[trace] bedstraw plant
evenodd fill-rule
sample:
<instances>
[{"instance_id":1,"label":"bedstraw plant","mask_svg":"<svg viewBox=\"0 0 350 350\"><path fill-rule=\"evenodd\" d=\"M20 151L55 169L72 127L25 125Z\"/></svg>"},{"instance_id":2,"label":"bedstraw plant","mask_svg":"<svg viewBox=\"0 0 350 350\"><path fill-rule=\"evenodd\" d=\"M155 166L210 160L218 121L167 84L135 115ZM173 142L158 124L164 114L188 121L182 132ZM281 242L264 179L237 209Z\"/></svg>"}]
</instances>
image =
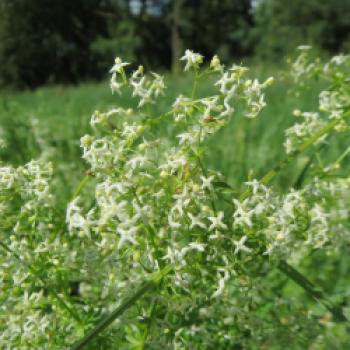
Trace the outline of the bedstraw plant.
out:
<instances>
[{"instance_id":1,"label":"bedstraw plant","mask_svg":"<svg viewBox=\"0 0 350 350\"><path fill-rule=\"evenodd\" d=\"M137 109L116 107L110 110L94 112L91 118L92 134L81 137L82 157L90 168L67 206L65 224L56 215L55 196L50 189L53 174L52 165L43 161L33 161L18 168L2 164L0 170L1 239L0 300L0 348L6 349L253 349L308 348L312 349L343 348L350 342L345 294L341 301L335 300L298 270L298 264L318 250L332 255L349 246L350 176L338 173L347 150L331 163L322 166L304 168L297 184L283 193L275 191L269 182L300 155L328 142L329 134L348 132L350 113L349 56L338 55L325 64L312 58L307 47L300 47L300 53L291 70L297 84L306 83L315 76L328 82L328 88L319 94L319 111L293 111L299 121L286 131L285 158L260 179L248 178L241 193L232 187L222 173L209 169L204 159L209 149L206 142L233 118L257 118L265 105L265 91L273 82L273 77L261 82L249 76L248 68L240 65L224 66L215 55L207 65L201 55L187 49L182 59L185 71L194 76L191 95L179 95L162 115L155 114L154 107L167 91L163 77L155 73L146 76L142 65L129 74L130 65L117 57L111 71L110 89L117 94L131 93L138 102ZM202 97L197 88L207 79L214 81L215 94ZM300 288L301 296L289 293L285 287L289 280ZM172 131L169 137L162 136L161 130L170 127ZM94 193L89 197L85 192L92 189Z\"/></svg>"}]
</instances>

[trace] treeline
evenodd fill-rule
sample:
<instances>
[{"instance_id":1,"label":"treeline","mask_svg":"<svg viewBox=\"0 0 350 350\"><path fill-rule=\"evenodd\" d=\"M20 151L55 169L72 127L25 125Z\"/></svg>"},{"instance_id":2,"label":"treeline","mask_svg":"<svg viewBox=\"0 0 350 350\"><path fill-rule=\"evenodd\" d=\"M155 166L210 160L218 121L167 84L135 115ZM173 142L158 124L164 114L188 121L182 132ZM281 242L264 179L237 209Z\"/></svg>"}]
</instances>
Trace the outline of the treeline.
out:
<instances>
[{"instance_id":1,"label":"treeline","mask_svg":"<svg viewBox=\"0 0 350 350\"><path fill-rule=\"evenodd\" d=\"M320 50L334 54L339 51L350 51L350 0L295 0L291 1L275 0L0 0L0 85L32 88L42 84L61 82L77 82L86 79L100 79L105 73L116 55L122 56L124 60L138 62L150 67L178 70L177 59L186 47L210 56L217 52L224 60L255 55L268 59L278 60L300 44L311 44Z\"/></svg>"}]
</instances>

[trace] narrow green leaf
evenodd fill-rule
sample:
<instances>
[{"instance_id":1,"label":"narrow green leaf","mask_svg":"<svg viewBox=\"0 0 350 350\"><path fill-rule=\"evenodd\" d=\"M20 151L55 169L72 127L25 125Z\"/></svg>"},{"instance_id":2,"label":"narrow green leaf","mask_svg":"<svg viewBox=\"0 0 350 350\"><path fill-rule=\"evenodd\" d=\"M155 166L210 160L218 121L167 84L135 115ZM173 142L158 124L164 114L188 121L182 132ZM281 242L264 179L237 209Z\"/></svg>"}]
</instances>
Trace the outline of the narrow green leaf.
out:
<instances>
[{"instance_id":1,"label":"narrow green leaf","mask_svg":"<svg viewBox=\"0 0 350 350\"><path fill-rule=\"evenodd\" d=\"M71 199L72 200L76 198L80 194L82 190L90 179L91 177L90 175L86 175L81 181L78 185Z\"/></svg>"},{"instance_id":2,"label":"narrow green leaf","mask_svg":"<svg viewBox=\"0 0 350 350\"><path fill-rule=\"evenodd\" d=\"M327 298L325 294L321 289L317 287L303 275L293 267L286 262L285 261L281 261L278 266L279 270L296 283L301 287L313 298L319 302L327 308L327 310L331 312L333 316L335 321L342 322L346 322L349 320L345 316L340 305L337 305Z\"/></svg>"},{"instance_id":3,"label":"narrow green leaf","mask_svg":"<svg viewBox=\"0 0 350 350\"><path fill-rule=\"evenodd\" d=\"M227 183L223 181L217 181L213 182L214 187L217 188L232 189L232 187Z\"/></svg>"},{"instance_id":4,"label":"narrow green leaf","mask_svg":"<svg viewBox=\"0 0 350 350\"><path fill-rule=\"evenodd\" d=\"M297 189L301 188L302 185L306 177L306 175L317 154L324 148L326 144L324 142L319 148L319 149L314 152L305 165L299 175L295 181L293 185L293 188Z\"/></svg>"}]
</instances>

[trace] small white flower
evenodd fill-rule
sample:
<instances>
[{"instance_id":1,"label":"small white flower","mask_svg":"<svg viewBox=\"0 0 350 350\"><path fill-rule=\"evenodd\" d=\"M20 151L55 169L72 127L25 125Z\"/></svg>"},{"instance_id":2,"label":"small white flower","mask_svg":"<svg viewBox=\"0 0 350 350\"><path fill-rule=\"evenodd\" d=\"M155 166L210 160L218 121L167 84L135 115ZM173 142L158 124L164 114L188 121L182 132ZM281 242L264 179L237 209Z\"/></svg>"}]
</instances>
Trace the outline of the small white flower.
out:
<instances>
[{"instance_id":1,"label":"small white flower","mask_svg":"<svg viewBox=\"0 0 350 350\"><path fill-rule=\"evenodd\" d=\"M113 73L110 82L110 87L113 94L114 92L118 93L120 96L121 92L120 90L123 85L123 83L119 83L117 80L117 76L116 73Z\"/></svg>"},{"instance_id":2,"label":"small white flower","mask_svg":"<svg viewBox=\"0 0 350 350\"><path fill-rule=\"evenodd\" d=\"M222 71L224 67L223 66L220 61L219 57L216 55L214 55L210 63L210 68L215 72L219 71L220 72Z\"/></svg>"},{"instance_id":3,"label":"small white flower","mask_svg":"<svg viewBox=\"0 0 350 350\"><path fill-rule=\"evenodd\" d=\"M164 77L156 73L152 73L152 74L154 77L154 79L152 83L150 88L152 91L155 97L157 97L160 95L164 95L164 91L166 87L164 81Z\"/></svg>"},{"instance_id":4,"label":"small white flower","mask_svg":"<svg viewBox=\"0 0 350 350\"><path fill-rule=\"evenodd\" d=\"M180 146L181 145L185 143L194 144L196 140L194 134L190 132L186 132L178 135L176 137L180 139L179 142Z\"/></svg>"},{"instance_id":5,"label":"small white flower","mask_svg":"<svg viewBox=\"0 0 350 350\"><path fill-rule=\"evenodd\" d=\"M221 228L223 229L227 229L227 225L223 223L224 215L224 214L221 210L217 215L216 217L208 217L208 218L212 223L209 228L210 232L211 231L215 229L219 229Z\"/></svg>"},{"instance_id":6,"label":"small white flower","mask_svg":"<svg viewBox=\"0 0 350 350\"><path fill-rule=\"evenodd\" d=\"M266 186L265 186L258 181L259 180L254 179L251 181L245 182L246 185L252 188L252 192L254 195L258 193L259 190L266 192L267 190Z\"/></svg>"},{"instance_id":7,"label":"small white flower","mask_svg":"<svg viewBox=\"0 0 350 350\"><path fill-rule=\"evenodd\" d=\"M120 236L120 238L118 244L118 249L119 249L127 242L134 244L134 245L137 244L137 243L135 239L135 235L136 235L138 230L137 227L130 227L129 229L125 229L119 227L117 228L117 232Z\"/></svg>"},{"instance_id":8,"label":"small white flower","mask_svg":"<svg viewBox=\"0 0 350 350\"><path fill-rule=\"evenodd\" d=\"M238 254L240 251L248 253L250 253L252 250L246 246L245 245L246 239L247 241L247 236L242 236L240 240L238 241L233 241L233 242L235 246L234 254Z\"/></svg>"},{"instance_id":9,"label":"small white flower","mask_svg":"<svg viewBox=\"0 0 350 350\"><path fill-rule=\"evenodd\" d=\"M187 246L182 249L181 250L181 256L183 257L190 251L196 250L200 252L204 252L206 245L206 244L196 242L192 242L187 245L189 246Z\"/></svg>"},{"instance_id":10,"label":"small white flower","mask_svg":"<svg viewBox=\"0 0 350 350\"><path fill-rule=\"evenodd\" d=\"M196 70L203 61L203 56L199 54L187 49L184 56L179 59L187 62L186 63L184 70L184 71L188 71L191 68L195 68Z\"/></svg>"},{"instance_id":11,"label":"small white flower","mask_svg":"<svg viewBox=\"0 0 350 350\"><path fill-rule=\"evenodd\" d=\"M247 206L248 199L246 199L242 202L238 201L237 199L233 199L233 201L236 207L236 209L233 215L235 225L241 225L243 224L249 226L247 227L252 227L252 217L253 211L248 209Z\"/></svg>"},{"instance_id":12,"label":"small white flower","mask_svg":"<svg viewBox=\"0 0 350 350\"><path fill-rule=\"evenodd\" d=\"M212 188L212 183L215 177L213 174L212 176L205 178L207 177L202 176L200 177L202 181L202 189L207 189L211 190Z\"/></svg>"},{"instance_id":13,"label":"small white flower","mask_svg":"<svg viewBox=\"0 0 350 350\"><path fill-rule=\"evenodd\" d=\"M201 220L201 215L195 216L190 213L188 213L188 217L189 216L191 221L190 228L191 229L192 229L197 226L203 229L205 229L207 228L205 224Z\"/></svg>"},{"instance_id":14,"label":"small white flower","mask_svg":"<svg viewBox=\"0 0 350 350\"><path fill-rule=\"evenodd\" d=\"M130 64L126 62L122 62L121 58L117 57L115 59L115 63L111 69L110 68L110 73L117 73L121 74L123 71L125 66L129 65Z\"/></svg>"},{"instance_id":15,"label":"small white flower","mask_svg":"<svg viewBox=\"0 0 350 350\"><path fill-rule=\"evenodd\" d=\"M297 47L298 50L305 51L312 49L312 46L308 45L301 45Z\"/></svg>"},{"instance_id":16,"label":"small white flower","mask_svg":"<svg viewBox=\"0 0 350 350\"><path fill-rule=\"evenodd\" d=\"M172 216L172 215L169 214L168 217L168 223L170 227L171 228L175 230L181 227L181 224L177 222L175 222Z\"/></svg>"},{"instance_id":17,"label":"small white flower","mask_svg":"<svg viewBox=\"0 0 350 350\"><path fill-rule=\"evenodd\" d=\"M212 298L216 298L222 295L223 291L224 293L225 284L229 277L229 274L227 270L225 269L220 268L219 270L218 268L218 272L223 272L224 274L222 277L220 273L219 274L220 278L219 281L219 285L216 291L212 294Z\"/></svg>"}]
</instances>

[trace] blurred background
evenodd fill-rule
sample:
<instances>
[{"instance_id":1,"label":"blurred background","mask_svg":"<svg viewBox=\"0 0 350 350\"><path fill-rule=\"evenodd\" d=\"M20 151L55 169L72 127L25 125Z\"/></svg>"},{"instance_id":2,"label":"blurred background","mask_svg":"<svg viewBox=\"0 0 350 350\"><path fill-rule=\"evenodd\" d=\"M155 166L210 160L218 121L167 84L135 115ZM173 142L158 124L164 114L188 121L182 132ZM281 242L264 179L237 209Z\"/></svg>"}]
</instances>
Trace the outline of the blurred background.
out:
<instances>
[{"instance_id":1,"label":"blurred background","mask_svg":"<svg viewBox=\"0 0 350 350\"><path fill-rule=\"evenodd\" d=\"M63 83L76 83L85 80L99 80L106 77L114 57L118 55L128 62L143 63L147 68L179 71L178 58L187 47L208 57L218 53L224 62L246 58L279 62L299 44L310 44L325 55L350 50L350 0L295 0L291 1L275 0L0 0L0 87L34 88L44 84Z\"/></svg>"}]
</instances>

